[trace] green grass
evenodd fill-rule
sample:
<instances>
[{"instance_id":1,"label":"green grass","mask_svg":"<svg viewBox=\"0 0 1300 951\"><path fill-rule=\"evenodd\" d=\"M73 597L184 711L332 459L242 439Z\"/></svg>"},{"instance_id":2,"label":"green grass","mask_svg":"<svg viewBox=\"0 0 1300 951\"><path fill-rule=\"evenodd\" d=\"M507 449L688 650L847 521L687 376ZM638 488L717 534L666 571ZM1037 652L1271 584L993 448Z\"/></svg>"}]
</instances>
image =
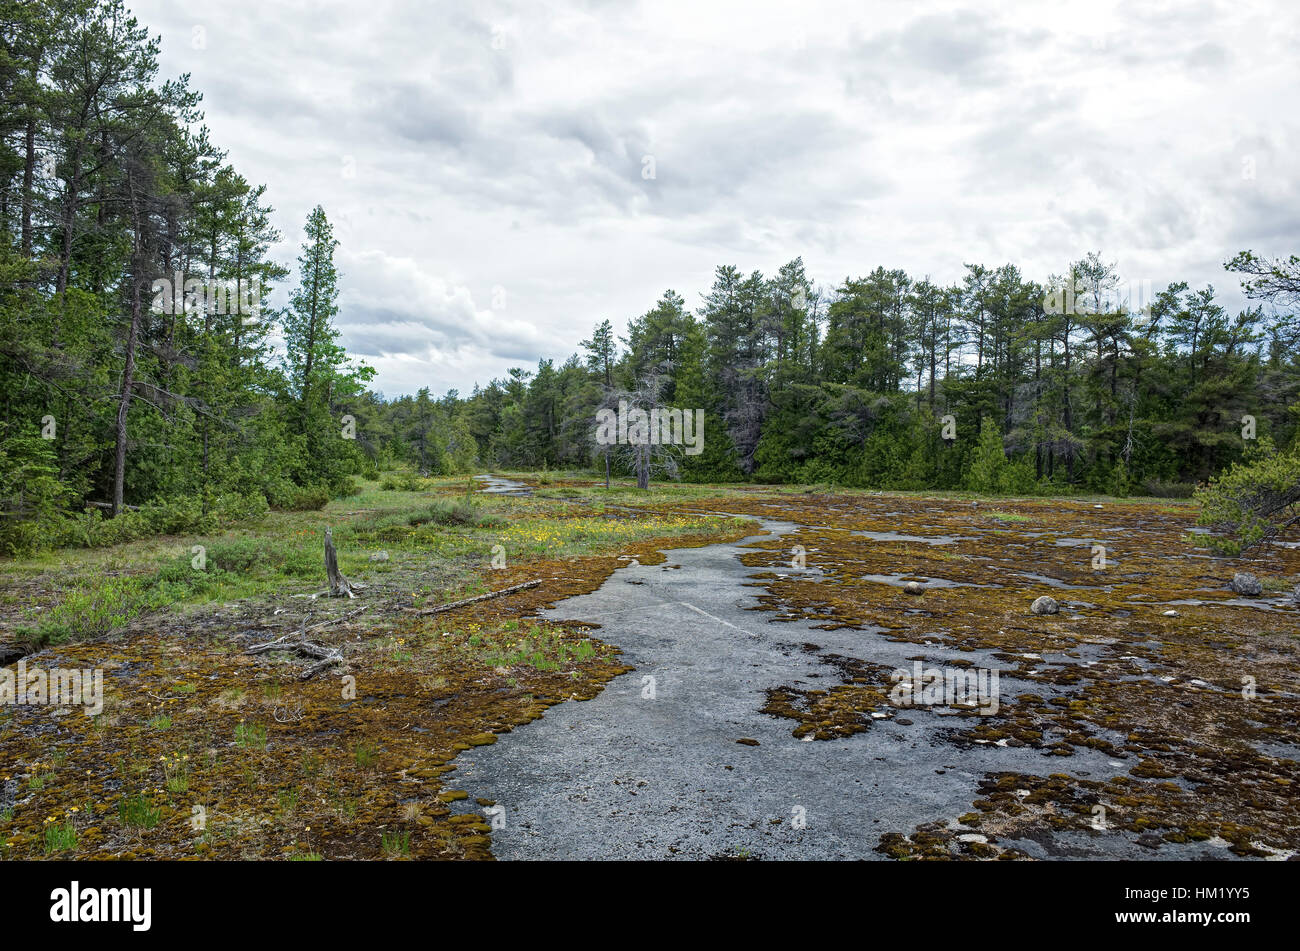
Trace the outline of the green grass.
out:
<instances>
[{"instance_id":1,"label":"green grass","mask_svg":"<svg viewBox=\"0 0 1300 951\"><path fill-rule=\"evenodd\" d=\"M357 766L363 769L369 769L374 765L377 759L377 751L374 747L364 743L357 743L353 749L355 761Z\"/></svg>"},{"instance_id":2,"label":"green grass","mask_svg":"<svg viewBox=\"0 0 1300 951\"><path fill-rule=\"evenodd\" d=\"M70 822L46 825L44 832L44 850L46 854L72 850L76 847L78 840L78 835L74 825Z\"/></svg>"},{"instance_id":3,"label":"green grass","mask_svg":"<svg viewBox=\"0 0 1300 951\"><path fill-rule=\"evenodd\" d=\"M381 834L381 847L385 854L407 856L410 852L410 832L405 830L400 832L386 833Z\"/></svg>"},{"instance_id":4,"label":"green grass","mask_svg":"<svg viewBox=\"0 0 1300 951\"><path fill-rule=\"evenodd\" d=\"M119 803L119 816L124 825L139 828L152 828L158 825L161 819L162 811L161 807L155 807L141 793L135 796L122 799Z\"/></svg>"},{"instance_id":5,"label":"green grass","mask_svg":"<svg viewBox=\"0 0 1300 951\"><path fill-rule=\"evenodd\" d=\"M267 744L267 729L264 725L256 724L241 723L237 725L235 732L235 742L238 747L249 749L265 749Z\"/></svg>"},{"instance_id":6,"label":"green grass","mask_svg":"<svg viewBox=\"0 0 1300 951\"><path fill-rule=\"evenodd\" d=\"M498 645L492 644L481 634L471 635L465 642L470 649L481 651L480 659L485 665L493 667L506 667L529 666L540 671L559 670L571 663L584 661L595 655L595 649L588 639L575 642L565 639L563 629L534 625L530 625L517 641L510 641L514 645L504 650Z\"/></svg>"},{"instance_id":7,"label":"green grass","mask_svg":"<svg viewBox=\"0 0 1300 951\"><path fill-rule=\"evenodd\" d=\"M182 759L180 755L174 753L172 757L164 759L163 768L165 780L165 785L168 791L177 794L188 791L190 775L190 769L187 756Z\"/></svg>"},{"instance_id":8,"label":"green grass","mask_svg":"<svg viewBox=\"0 0 1300 951\"><path fill-rule=\"evenodd\" d=\"M1021 514L996 511L987 513L989 517L1002 522L1013 522L1017 523L1030 521L1029 517Z\"/></svg>"},{"instance_id":9,"label":"green grass","mask_svg":"<svg viewBox=\"0 0 1300 951\"><path fill-rule=\"evenodd\" d=\"M509 566L526 559L583 556L653 536L722 532L732 527L723 519L703 515L682 516L674 522L614 510L617 506L683 501L754 491L750 488L656 484L648 494L623 483L612 488L552 486L530 498L466 493L466 479L462 476L421 480L422 491L383 491L377 482L366 483L358 495L329 502L322 511L273 511L208 535L160 536L133 540L105 548L73 548L0 563L0 588L6 581L42 583L40 607L20 608L17 635L41 646L110 635L144 616L221 602L275 600L324 588L323 532L332 526L341 571L364 584L378 575L440 597L474 582L485 591L482 578L494 545L503 544ZM390 562L370 563L369 556L380 547L390 552ZM194 545L205 548L202 570L194 566ZM433 586L427 578L430 564L439 568ZM572 473L554 473L552 479L570 478Z\"/></svg>"}]
</instances>

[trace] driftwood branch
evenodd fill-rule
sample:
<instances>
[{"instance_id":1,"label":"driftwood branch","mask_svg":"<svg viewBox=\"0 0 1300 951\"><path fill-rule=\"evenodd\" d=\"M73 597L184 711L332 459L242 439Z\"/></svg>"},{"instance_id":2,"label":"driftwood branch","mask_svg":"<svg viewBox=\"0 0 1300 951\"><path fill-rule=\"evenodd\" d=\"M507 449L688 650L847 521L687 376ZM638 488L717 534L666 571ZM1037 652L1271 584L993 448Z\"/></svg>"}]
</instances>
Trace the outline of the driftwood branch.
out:
<instances>
[{"instance_id":1,"label":"driftwood branch","mask_svg":"<svg viewBox=\"0 0 1300 951\"><path fill-rule=\"evenodd\" d=\"M420 610L416 612L418 616L424 616L442 613L475 603L503 596L518 591L541 585L541 580L534 580L508 587L482 595L453 602L428 609Z\"/></svg>"},{"instance_id":2,"label":"driftwood branch","mask_svg":"<svg viewBox=\"0 0 1300 951\"><path fill-rule=\"evenodd\" d=\"M363 612L368 609L364 607L338 617L326 619L309 626L304 623L297 632L284 635L274 640L249 647L243 653L247 655L255 655L278 650L297 654L318 661L300 674L300 679L307 680L332 665L345 663L345 659L340 649L326 647L303 640L302 637L309 631L339 622ZM298 640L288 640L295 636Z\"/></svg>"},{"instance_id":3,"label":"driftwood branch","mask_svg":"<svg viewBox=\"0 0 1300 951\"><path fill-rule=\"evenodd\" d=\"M299 632L300 635L310 631L346 620L356 616L368 610L368 605L335 617L326 619L304 627Z\"/></svg>"},{"instance_id":4,"label":"driftwood branch","mask_svg":"<svg viewBox=\"0 0 1300 951\"><path fill-rule=\"evenodd\" d=\"M275 641L249 648L242 653L247 654L257 654L280 650L299 654L318 661L300 674L300 680L306 680L332 665L345 663L345 659L341 651L335 648L327 648L305 641L296 641L286 642L283 637Z\"/></svg>"}]
</instances>

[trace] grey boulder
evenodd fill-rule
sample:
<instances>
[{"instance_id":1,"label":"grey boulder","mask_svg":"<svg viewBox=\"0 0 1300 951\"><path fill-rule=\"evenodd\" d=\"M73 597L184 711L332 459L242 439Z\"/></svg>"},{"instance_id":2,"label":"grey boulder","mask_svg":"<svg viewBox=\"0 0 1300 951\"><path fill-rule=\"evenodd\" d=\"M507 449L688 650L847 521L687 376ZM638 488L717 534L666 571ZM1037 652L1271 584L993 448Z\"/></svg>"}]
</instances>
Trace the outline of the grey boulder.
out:
<instances>
[{"instance_id":1,"label":"grey boulder","mask_svg":"<svg viewBox=\"0 0 1300 951\"><path fill-rule=\"evenodd\" d=\"M1058 613L1059 609L1058 602L1053 598L1049 596L1041 596L1035 600L1031 606L1032 613L1036 615L1053 615Z\"/></svg>"},{"instance_id":2,"label":"grey boulder","mask_svg":"<svg viewBox=\"0 0 1300 951\"><path fill-rule=\"evenodd\" d=\"M1237 572L1234 576L1230 585L1231 590L1240 595L1252 597L1259 596L1262 592L1262 584L1256 576L1247 572Z\"/></svg>"}]
</instances>

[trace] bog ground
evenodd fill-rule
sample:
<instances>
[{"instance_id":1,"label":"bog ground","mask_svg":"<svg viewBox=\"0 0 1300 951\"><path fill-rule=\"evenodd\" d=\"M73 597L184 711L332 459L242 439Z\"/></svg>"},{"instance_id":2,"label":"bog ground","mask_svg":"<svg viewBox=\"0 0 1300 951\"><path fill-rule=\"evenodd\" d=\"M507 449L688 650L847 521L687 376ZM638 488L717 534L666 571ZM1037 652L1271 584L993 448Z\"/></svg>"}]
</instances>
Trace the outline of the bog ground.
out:
<instances>
[{"instance_id":1,"label":"bog ground","mask_svg":"<svg viewBox=\"0 0 1300 951\"><path fill-rule=\"evenodd\" d=\"M649 494L582 481L518 477L481 480L472 493L448 479L419 491L379 492L207 539L222 575L181 583L193 538L6 566L8 642L109 576L135 598L121 623L77 631L71 619L24 660L29 667L103 667L108 685L102 714L32 704L0 710L0 842L4 856L345 858L1288 858L1300 842L1295 814L1300 614L1289 593L1300 578L1300 549L1282 545L1248 559L1220 559L1197 547L1190 504L1099 499L1013 501L789 488L659 487ZM924 670L997 672L997 704L930 703L900 691L897 673ZM309 662L287 653L245 655L247 647L312 626L308 639L343 650L348 665L302 681ZM355 601L308 597L323 586L319 530L332 524L344 573L366 585ZM437 615L419 611L536 578L542 585ZM1263 579L1259 597L1235 595L1227 584L1242 569ZM1058 614L1035 615L1029 606L1044 594L1059 602ZM149 593L169 584L181 603L159 605ZM489 567L495 545L506 568Z\"/></svg>"}]
</instances>

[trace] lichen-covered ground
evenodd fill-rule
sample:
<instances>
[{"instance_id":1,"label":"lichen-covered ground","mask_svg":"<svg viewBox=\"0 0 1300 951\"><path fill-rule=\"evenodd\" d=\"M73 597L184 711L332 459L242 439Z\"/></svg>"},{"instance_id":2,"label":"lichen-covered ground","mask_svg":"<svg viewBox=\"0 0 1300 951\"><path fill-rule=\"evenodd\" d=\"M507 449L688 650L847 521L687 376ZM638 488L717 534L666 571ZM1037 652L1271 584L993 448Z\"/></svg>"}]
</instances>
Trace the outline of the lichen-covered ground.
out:
<instances>
[{"instance_id":1,"label":"lichen-covered ground","mask_svg":"<svg viewBox=\"0 0 1300 951\"><path fill-rule=\"evenodd\" d=\"M245 858L262 859L489 858L486 817L453 814L447 804L467 797L450 775L457 752L491 742L556 703L590 697L623 668L615 651L578 626L537 621L541 606L592 590L629 557L652 563L665 543L691 546L745 535L741 522L713 516L643 513L565 501L475 497L486 524L436 525L418 520L430 497L453 496L457 488L435 486L432 492L365 496L290 521L237 530L233 539L168 539L130 554L69 552L28 565L6 565L8 624L0 643L21 644L17 619L30 623L69 601L68 590L96 592L94 573L141 582L113 593L154 591L159 582L206 601L146 610L133 600L129 622L92 637L43 647L23 659L29 669L102 669L104 678L103 711L91 717L81 706L0 705L0 858ZM343 650L348 664L303 682L299 675L311 662L285 653L244 655L245 648L305 629L308 641ZM344 573L366 585L354 600L309 597L324 584L320 532L332 522ZM537 578L542 585L446 613L422 617L420 609ZM191 542L207 542L213 553L201 587L156 581L187 570ZM220 566L223 551L246 556L246 542L271 554L229 571ZM370 563L370 549L383 549L389 560ZM490 567L496 544L506 567ZM302 572L283 573L301 554ZM86 610L87 625L102 612Z\"/></svg>"},{"instance_id":2,"label":"lichen-covered ground","mask_svg":"<svg viewBox=\"0 0 1300 951\"><path fill-rule=\"evenodd\" d=\"M1300 851L1300 614L1290 595L1300 576L1300 550L1281 546L1246 559L1217 559L1195 544L1193 507L1154 502L935 499L859 494L789 496L728 503L728 511L793 521L799 529L743 558L764 584L761 603L778 620L799 618L862 630L862 638L914 643L924 665L997 664L1003 692L997 714L957 710L945 763L973 745L1031 747L1060 764L1045 777L1010 771L987 773L968 813L881 835L880 852L898 858L1023 856L1016 841L1058 842L1056 854L1070 855L1057 832L1124 833L1155 850L1163 843L1212 842L1240 856L1289 857ZM910 714L889 700L891 667L845 661L840 685L808 692L774 685L765 712L790 718L793 732L828 742ZM1070 758L1085 749L1109 756L1110 774L1075 775ZM1253 570L1266 585L1259 598L1242 598L1227 588L1235 571ZM1036 617L1029 605L1042 594L1061 602L1060 614ZM790 568L795 545L806 551L806 571ZM910 579L926 586L920 596L903 592Z\"/></svg>"},{"instance_id":3,"label":"lichen-covered ground","mask_svg":"<svg viewBox=\"0 0 1300 951\"><path fill-rule=\"evenodd\" d=\"M1300 550L1279 547L1244 560L1215 558L1193 544L1194 508L1182 503L1054 500L1006 501L783 489L658 489L648 497L622 489L604 498L591 482L544 479L532 497L482 500L502 521L477 527L375 520L365 498L291 523L314 562L324 521L333 522L345 573L370 585L353 601L301 597L322 586L318 578L269 576L224 601L218 587L197 604L144 611L94 637L48 646L25 658L28 666L103 668L106 698L102 715L44 705L0 707L0 858L483 858L492 855L487 799L465 809L480 793L456 786L456 754L500 740L556 703L590 698L628 666L591 626L538 617L542 609L595 590L630 557L653 565L658 551L743 538L754 530L718 512L795 523L792 533L751 544L736 573L761 598L754 622L809 621L863 638L855 657L823 657L832 674L816 684L772 683L761 708L801 740L840 743L884 720L905 725L920 714L891 700L891 663L872 663L872 645L916 644L909 656L927 665L998 667L1002 687L998 713L950 709L943 766L975 748L1038 752L1050 770L987 772L968 808L913 828L882 830L876 850L894 858L1069 856L1069 838L1119 834L1160 854L1164 844L1211 843L1228 856L1287 857L1299 851L1300 611L1288 599L1300 575ZM9 628L60 605L60 586L87 585L85 575L109 563L87 557L75 579L49 561L0 574L0 612ZM344 649L349 666L301 682L307 660L282 654L243 655L245 647L363 609L310 632L310 640ZM430 618L410 610L536 578L539 587ZM1244 599L1226 589L1234 571L1247 568L1265 580L1264 596ZM1043 593L1062 602L1056 616L1033 616L1028 606ZM1073 756L1109 762L1107 772L1071 770ZM502 544L508 568L488 568L490 545ZM367 553L382 545L392 560L371 564ZM925 586L919 596L903 592L909 579ZM184 554L192 538L167 542ZM112 571L144 571L112 561ZM798 545L805 567L790 564Z\"/></svg>"}]
</instances>

